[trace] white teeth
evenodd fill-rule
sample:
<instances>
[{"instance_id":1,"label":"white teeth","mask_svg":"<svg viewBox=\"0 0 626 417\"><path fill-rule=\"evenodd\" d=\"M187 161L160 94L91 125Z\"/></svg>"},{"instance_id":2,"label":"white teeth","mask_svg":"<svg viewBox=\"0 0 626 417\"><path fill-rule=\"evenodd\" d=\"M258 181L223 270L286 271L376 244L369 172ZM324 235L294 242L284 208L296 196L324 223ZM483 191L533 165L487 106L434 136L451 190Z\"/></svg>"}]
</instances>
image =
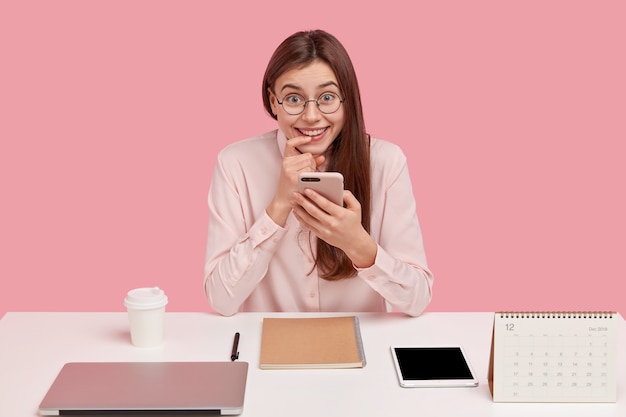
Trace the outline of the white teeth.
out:
<instances>
[{"instance_id":1,"label":"white teeth","mask_svg":"<svg viewBox=\"0 0 626 417\"><path fill-rule=\"evenodd\" d=\"M324 132L325 128L321 129L315 130L308 130L306 131L300 130L301 133L308 136L316 136Z\"/></svg>"}]
</instances>

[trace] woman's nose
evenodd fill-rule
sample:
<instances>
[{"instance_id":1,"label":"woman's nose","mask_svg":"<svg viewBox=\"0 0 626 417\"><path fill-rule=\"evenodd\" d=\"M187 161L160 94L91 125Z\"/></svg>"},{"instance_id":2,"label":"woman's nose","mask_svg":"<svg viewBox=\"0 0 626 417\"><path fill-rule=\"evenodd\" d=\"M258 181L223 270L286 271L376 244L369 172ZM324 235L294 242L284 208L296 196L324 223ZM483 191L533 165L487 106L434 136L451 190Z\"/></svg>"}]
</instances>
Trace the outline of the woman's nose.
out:
<instances>
[{"instance_id":1,"label":"woman's nose","mask_svg":"<svg viewBox=\"0 0 626 417\"><path fill-rule=\"evenodd\" d=\"M308 100L306 103L304 111L302 115L302 118L307 121L315 121L320 119L321 115L321 113L317 105L317 104L316 100Z\"/></svg>"}]
</instances>

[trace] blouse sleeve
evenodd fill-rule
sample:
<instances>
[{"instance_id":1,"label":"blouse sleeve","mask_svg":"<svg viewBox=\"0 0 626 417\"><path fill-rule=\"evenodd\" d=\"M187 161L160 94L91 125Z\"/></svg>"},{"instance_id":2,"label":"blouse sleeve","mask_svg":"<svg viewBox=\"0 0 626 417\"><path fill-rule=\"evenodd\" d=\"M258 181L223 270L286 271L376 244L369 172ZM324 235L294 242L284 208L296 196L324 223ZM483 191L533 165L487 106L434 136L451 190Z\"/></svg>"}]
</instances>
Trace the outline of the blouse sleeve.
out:
<instances>
[{"instance_id":1,"label":"blouse sleeve","mask_svg":"<svg viewBox=\"0 0 626 417\"><path fill-rule=\"evenodd\" d=\"M405 156L401 153L398 162L400 168L387 182L386 189L374 190L378 194L375 198L384 198L384 206L378 227L379 235L375 237L379 246L374 265L368 268L357 268L358 275L383 297L393 308L412 316L416 316L422 313L430 302L432 295L433 276L427 265L421 230L416 212L416 206Z\"/></svg>"},{"instance_id":2,"label":"blouse sleeve","mask_svg":"<svg viewBox=\"0 0 626 417\"><path fill-rule=\"evenodd\" d=\"M212 308L220 314L229 316L235 313L265 275L270 261L286 229L279 227L264 211L251 225L247 227L242 208L246 204L247 194L239 193L231 177L224 168L222 161L218 159L208 195L209 219L204 279L205 293Z\"/></svg>"}]
</instances>

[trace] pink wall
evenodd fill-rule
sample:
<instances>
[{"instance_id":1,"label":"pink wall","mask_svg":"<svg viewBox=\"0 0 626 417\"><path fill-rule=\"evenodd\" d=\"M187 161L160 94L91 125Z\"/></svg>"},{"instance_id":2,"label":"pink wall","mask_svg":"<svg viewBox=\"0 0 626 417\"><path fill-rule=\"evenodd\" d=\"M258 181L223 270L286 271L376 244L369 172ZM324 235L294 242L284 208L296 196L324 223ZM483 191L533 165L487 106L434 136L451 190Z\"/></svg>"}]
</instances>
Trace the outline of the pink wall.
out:
<instances>
[{"instance_id":1,"label":"pink wall","mask_svg":"<svg viewBox=\"0 0 626 417\"><path fill-rule=\"evenodd\" d=\"M622 1L426 1L410 7L406 1L367 2L295 1L228 2L146 1L0 1L0 175L2 199L0 222L0 316L7 311L123 310L122 299L128 288L158 284L170 295L170 311L208 310L201 286L207 220L206 195L216 154L224 145L274 128L274 122L262 112L259 82L270 54L282 39L298 29L323 28L337 35L352 55L361 85L368 130L377 136L400 144L408 155L430 265L436 276L432 311L490 311L504 309L611 309L626 312L624 254L626 247L626 76L626 3Z\"/></svg>"}]
</instances>

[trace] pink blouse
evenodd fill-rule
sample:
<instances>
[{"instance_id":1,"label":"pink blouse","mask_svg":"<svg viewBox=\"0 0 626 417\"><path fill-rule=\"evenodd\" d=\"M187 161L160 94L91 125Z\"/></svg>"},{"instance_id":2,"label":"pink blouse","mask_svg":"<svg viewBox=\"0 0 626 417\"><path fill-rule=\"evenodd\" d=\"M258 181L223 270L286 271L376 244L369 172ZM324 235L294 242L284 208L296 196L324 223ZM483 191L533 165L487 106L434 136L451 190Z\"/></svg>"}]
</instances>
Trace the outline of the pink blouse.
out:
<instances>
[{"instance_id":1,"label":"pink blouse","mask_svg":"<svg viewBox=\"0 0 626 417\"><path fill-rule=\"evenodd\" d=\"M280 130L276 130L228 146L219 152L208 197L209 221L204 282L205 291L211 307L220 314L231 315L239 311L337 311L354 312L398 310L413 316L420 315L431 301L433 275L428 269L405 155L398 146L378 139L371 139L372 201L370 234L379 246L375 262L370 268L359 269L356 277L333 282L320 278L314 264L315 237L303 230L291 213L284 228L277 225L265 212L276 191L286 139Z\"/></svg>"}]
</instances>

